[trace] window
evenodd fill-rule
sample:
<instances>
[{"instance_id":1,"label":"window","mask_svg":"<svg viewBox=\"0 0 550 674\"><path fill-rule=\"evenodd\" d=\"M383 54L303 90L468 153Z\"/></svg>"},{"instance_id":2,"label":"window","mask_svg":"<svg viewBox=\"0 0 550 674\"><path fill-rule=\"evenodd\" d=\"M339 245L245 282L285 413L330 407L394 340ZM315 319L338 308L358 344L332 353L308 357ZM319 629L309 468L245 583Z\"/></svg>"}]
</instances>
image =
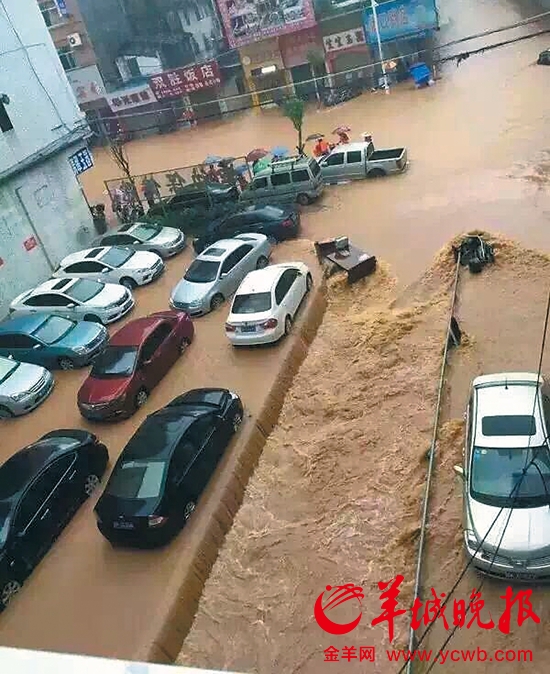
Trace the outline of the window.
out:
<instances>
[{"instance_id":1,"label":"window","mask_svg":"<svg viewBox=\"0 0 550 674\"><path fill-rule=\"evenodd\" d=\"M43 505L71 465L76 457L72 454L56 461L43 473L37 478L19 507L17 518L17 527L20 531L26 528L37 512Z\"/></svg>"},{"instance_id":2,"label":"window","mask_svg":"<svg viewBox=\"0 0 550 674\"><path fill-rule=\"evenodd\" d=\"M19 366L19 364L9 359L3 358L0 361L0 383L2 383L8 379L11 375Z\"/></svg>"},{"instance_id":3,"label":"window","mask_svg":"<svg viewBox=\"0 0 550 674\"><path fill-rule=\"evenodd\" d=\"M254 189L263 189L267 188L268 184L267 178L263 177L265 178L257 178L253 181L253 185Z\"/></svg>"},{"instance_id":4,"label":"window","mask_svg":"<svg viewBox=\"0 0 550 674\"><path fill-rule=\"evenodd\" d=\"M312 159L311 161L310 159L309 167L311 171L313 176L316 177L321 172L321 168L316 160Z\"/></svg>"},{"instance_id":5,"label":"window","mask_svg":"<svg viewBox=\"0 0 550 674\"><path fill-rule=\"evenodd\" d=\"M13 125L9 116L6 110L4 103L0 102L0 130L5 133L13 129Z\"/></svg>"},{"instance_id":6,"label":"window","mask_svg":"<svg viewBox=\"0 0 550 674\"><path fill-rule=\"evenodd\" d=\"M233 269L247 254L253 250L253 245L245 244L234 251L227 257L222 266L221 273L227 273Z\"/></svg>"},{"instance_id":7,"label":"window","mask_svg":"<svg viewBox=\"0 0 550 674\"><path fill-rule=\"evenodd\" d=\"M16 334L11 336L11 348L18 349L30 349L37 343L35 339L27 335Z\"/></svg>"},{"instance_id":8,"label":"window","mask_svg":"<svg viewBox=\"0 0 550 674\"><path fill-rule=\"evenodd\" d=\"M122 499L146 499L157 498L162 490L167 467L167 463L163 461L131 460L123 462L115 469L106 489L107 494Z\"/></svg>"},{"instance_id":9,"label":"window","mask_svg":"<svg viewBox=\"0 0 550 674\"><path fill-rule=\"evenodd\" d=\"M220 264L219 262L203 260L197 258L192 263L184 276L185 280L192 283L209 283L216 280Z\"/></svg>"},{"instance_id":10,"label":"window","mask_svg":"<svg viewBox=\"0 0 550 674\"><path fill-rule=\"evenodd\" d=\"M284 173L273 174L271 177L271 182L273 187L283 185L290 184L291 180L290 173L288 172L282 172Z\"/></svg>"},{"instance_id":11,"label":"window","mask_svg":"<svg viewBox=\"0 0 550 674\"><path fill-rule=\"evenodd\" d=\"M83 280L78 280L66 291L70 298L78 302L83 303L87 302L99 294L105 286L102 284L95 281L87 280L81 279Z\"/></svg>"},{"instance_id":12,"label":"window","mask_svg":"<svg viewBox=\"0 0 550 674\"><path fill-rule=\"evenodd\" d=\"M39 3L39 7L45 22L48 27L54 26L59 24L63 22L62 17L55 0L44 0Z\"/></svg>"},{"instance_id":13,"label":"window","mask_svg":"<svg viewBox=\"0 0 550 674\"><path fill-rule=\"evenodd\" d=\"M329 156L326 162L326 166L332 166L343 165L344 161L344 153L337 153Z\"/></svg>"},{"instance_id":14,"label":"window","mask_svg":"<svg viewBox=\"0 0 550 674\"><path fill-rule=\"evenodd\" d=\"M278 305L280 305L298 275L297 271L293 269L289 269L284 272L278 282L275 291L275 298Z\"/></svg>"},{"instance_id":15,"label":"window","mask_svg":"<svg viewBox=\"0 0 550 674\"><path fill-rule=\"evenodd\" d=\"M95 378L104 379L112 377L126 377L131 375L134 371L136 363L138 350L134 347L125 347L109 346L106 350L101 353L94 362L91 372L91 376Z\"/></svg>"},{"instance_id":16,"label":"window","mask_svg":"<svg viewBox=\"0 0 550 674\"><path fill-rule=\"evenodd\" d=\"M135 253L134 251L123 250L114 248L109 250L101 257L101 262L112 267L117 268L122 266L126 264L129 260Z\"/></svg>"},{"instance_id":17,"label":"window","mask_svg":"<svg viewBox=\"0 0 550 674\"><path fill-rule=\"evenodd\" d=\"M72 48L68 45L58 48L58 54L62 65L65 71L77 68L77 64Z\"/></svg>"},{"instance_id":18,"label":"window","mask_svg":"<svg viewBox=\"0 0 550 674\"><path fill-rule=\"evenodd\" d=\"M486 416L482 418L482 434L485 436L532 436L536 434L536 427L535 418L530 415L505 415L501 416Z\"/></svg>"},{"instance_id":19,"label":"window","mask_svg":"<svg viewBox=\"0 0 550 674\"><path fill-rule=\"evenodd\" d=\"M154 225L140 224L132 231L132 236L142 241L148 241L152 239L157 236L160 232L162 228Z\"/></svg>"},{"instance_id":20,"label":"window","mask_svg":"<svg viewBox=\"0 0 550 674\"><path fill-rule=\"evenodd\" d=\"M268 311L271 309L271 292L260 292L262 293L244 294L235 296L231 312L235 314L250 314Z\"/></svg>"},{"instance_id":21,"label":"window","mask_svg":"<svg viewBox=\"0 0 550 674\"><path fill-rule=\"evenodd\" d=\"M70 303L69 299L61 295L51 294L43 294L34 296L33 296L26 300L25 305L33 307L59 307L66 306Z\"/></svg>"},{"instance_id":22,"label":"window","mask_svg":"<svg viewBox=\"0 0 550 674\"><path fill-rule=\"evenodd\" d=\"M132 244L136 243L136 239L132 236L125 234L117 234L109 236L102 238L102 244L106 246L115 245L123 245Z\"/></svg>"},{"instance_id":23,"label":"window","mask_svg":"<svg viewBox=\"0 0 550 674\"><path fill-rule=\"evenodd\" d=\"M74 322L62 317L54 316L50 316L32 333L34 337L46 344L52 344L60 340L73 330L76 325ZM22 334L18 338L24 337Z\"/></svg>"},{"instance_id":24,"label":"window","mask_svg":"<svg viewBox=\"0 0 550 674\"><path fill-rule=\"evenodd\" d=\"M362 152L363 151L359 150L357 151L353 151L347 152L347 157L346 159L348 164L353 163L361 163L362 161Z\"/></svg>"},{"instance_id":25,"label":"window","mask_svg":"<svg viewBox=\"0 0 550 674\"><path fill-rule=\"evenodd\" d=\"M168 336L170 335L172 328L169 323L164 322L148 337L142 348L141 357L142 362L150 360L157 350Z\"/></svg>"},{"instance_id":26,"label":"window","mask_svg":"<svg viewBox=\"0 0 550 674\"><path fill-rule=\"evenodd\" d=\"M69 274L92 273L97 273L107 268L97 262L90 261L88 262L81 262L70 265L66 267L64 271Z\"/></svg>"},{"instance_id":27,"label":"window","mask_svg":"<svg viewBox=\"0 0 550 674\"><path fill-rule=\"evenodd\" d=\"M214 419L212 414L207 414L196 420L190 427L186 434L186 440L198 449L200 449L211 433L214 428Z\"/></svg>"},{"instance_id":28,"label":"window","mask_svg":"<svg viewBox=\"0 0 550 674\"><path fill-rule=\"evenodd\" d=\"M305 169L301 169L303 170L298 170L292 171L292 181L296 183L297 182L305 182L310 180L309 172Z\"/></svg>"}]
</instances>

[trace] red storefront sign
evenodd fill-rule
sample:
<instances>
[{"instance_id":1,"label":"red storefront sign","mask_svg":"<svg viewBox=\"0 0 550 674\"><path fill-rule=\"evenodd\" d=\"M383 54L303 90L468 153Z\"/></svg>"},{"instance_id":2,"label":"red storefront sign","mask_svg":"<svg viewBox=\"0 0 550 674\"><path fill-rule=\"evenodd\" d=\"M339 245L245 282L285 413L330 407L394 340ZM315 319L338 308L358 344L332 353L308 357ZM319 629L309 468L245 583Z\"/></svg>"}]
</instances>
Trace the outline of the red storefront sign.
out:
<instances>
[{"instance_id":1,"label":"red storefront sign","mask_svg":"<svg viewBox=\"0 0 550 674\"><path fill-rule=\"evenodd\" d=\"M300 65L305 64L309 62L308 56L310 52L315 52L320 54L324 57L322 40L318 33L317 28L316 27L281 36L279 39L279 44L285 67L290 68Z\"/></svg>"},{"instance_id":2,"label":"red storefront sign","mask_svg":"<svg viewBox=\"0 0 550 674\"><path fill-rule=\"evenodd\" d=\"M162 72L151 77L149 81L149 85L155 96L158 100L174 98L205 89L221 84L221 80L219 68L216 61L210 61L201 65L196 65Z\"/></svg>"},{"instance_id":3,"label":"red storefront sign","mask_svg":"<svg viewBox=\"0 0 550 674\"><path fill-rule=\"evenodd\" d=\"M26 251L30 251L37 247L38 244L36 238L32 236L25 240L24 240L23 244Z\"/></svg>"}]
</instances>

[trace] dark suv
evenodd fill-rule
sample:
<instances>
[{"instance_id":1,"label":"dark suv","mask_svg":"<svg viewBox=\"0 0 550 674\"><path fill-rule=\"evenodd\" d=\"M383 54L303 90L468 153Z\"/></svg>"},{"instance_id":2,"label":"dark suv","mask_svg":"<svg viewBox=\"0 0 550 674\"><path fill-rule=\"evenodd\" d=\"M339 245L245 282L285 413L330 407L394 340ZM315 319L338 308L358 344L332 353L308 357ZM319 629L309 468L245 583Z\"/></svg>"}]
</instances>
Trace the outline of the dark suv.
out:
<instances>
[{"instance_id":1,"label":"dark suv","mask_svg":"<svg viewBox=\"0 0 550 674\"><path fill-rule=\"evenodd\" d=\"M239 198L239 192L235 185L228 184L204 183L199 185L191 184L184 187L178 194L165 198L150 208L147 214L148 216L157 217L165 215L167 213L175 213L190 208L198 208L208 211L215 205L227 202L236 202Z\"/></svg>"}]
</instances>

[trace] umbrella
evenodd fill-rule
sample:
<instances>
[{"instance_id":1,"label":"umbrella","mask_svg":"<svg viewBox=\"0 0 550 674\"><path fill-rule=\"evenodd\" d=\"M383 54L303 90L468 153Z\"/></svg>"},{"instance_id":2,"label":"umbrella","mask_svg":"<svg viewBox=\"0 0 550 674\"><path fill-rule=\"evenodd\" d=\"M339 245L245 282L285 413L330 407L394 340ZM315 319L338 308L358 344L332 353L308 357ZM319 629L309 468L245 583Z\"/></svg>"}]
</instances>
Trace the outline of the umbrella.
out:
<instances>
[{"instance_id":1,"label":"umbrella","mask_svg":"<svg viewBox=\"0 0 550 674\"><path fill-rule=\"evenodd\" d=\"M313 133L308 136L305 140L307 142L319 140L325 137L325 134L319 133Z\"/></svg>"},{"instance_id":2,"label":"umbrella","mask_svg":"<svg viewBox=\"0 0 550 674\"><path fill-rule=\"evenodd\" d=\"M258 161L254 167L253 169L253 173L255 174L260 171L268 167L271 163L271 159L270 159L266 156Z\"/></svg>"},{"instance_id":3,"label":"umbrella","mask_svg":"<svg viewBox=\"0 0 550 674\"><path fill-rule=\"evenodd\" d=\"M218 164L222 159L220 156L210 155L208 156L207 156L203 163L203 164L208 165Z\"/></svg>"},{"instance_id":4,"label":"umbrella","mask_svg":"<svg viewBox=\"0 0 550 674\"><path fill-rule=\"evenodd\" d=\"M233 163L236 159L237 158L229 156L221 159L220 159L218 163L224 165Z\"/></svg>"},{"instance_id":5,"label":"umbrella","mask_svg":"<svg viewBox=\"0 0 550 674\"><path fill-rule=\"evenodd\" d=\"M244 164L235 167L235 171L237 175L242 175L248 172L248 166Z\"/></svg>"},{"instance_id":6,"label":"umbrella","mask_svg":"<svg viewBox=\"0 0 550 674\"><path fill-rule=\"evenodd\" d=\"M289 153L289 149L283 146L276 146L271 150L271 154L275 157L283 157L287 156Z\"/></svg>"},{"instance_id":7,"label":"umbrella","mask_svg":"<svg viewBox=\"0 0 550 674\"><path fill-rule=\"evenodd\" d=\"M261 148L257 148L249 152L247 156L246 157L246 161L249 162L253 162L263 158L270 153L266 150Z\"/></svg>"},{"instance_id":8,"label":"umbrella","mask_svg":"<svg viewBox=\"0 0 550 674\"><path fill-rule=\"evenodd\" d=\"M343 133L347 133L351 131L350 127L346 125L342 125L335 128L332 133L337 135Z\"/></svg>"}]
</instances>

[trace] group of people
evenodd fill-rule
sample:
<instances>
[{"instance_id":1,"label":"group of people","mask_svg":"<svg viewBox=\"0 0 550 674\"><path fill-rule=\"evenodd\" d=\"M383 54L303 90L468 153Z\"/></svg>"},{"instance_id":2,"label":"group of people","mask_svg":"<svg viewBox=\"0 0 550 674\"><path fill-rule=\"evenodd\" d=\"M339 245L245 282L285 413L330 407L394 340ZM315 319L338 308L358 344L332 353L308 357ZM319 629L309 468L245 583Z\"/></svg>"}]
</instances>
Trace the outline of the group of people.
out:
<instances>
[{"instance_id":1,"label":"group of people","mask_svg":"<svg viewBox=\"0 0 550 674\"><path fill-rule=\"evenodd\" d=\"M338 143L330 143L326 141L324 135L317 140L313 150L313 155L317 158L328 156L334 148L340 145L344 145L349 143L350 139L348 135L345 131L339 131L337 134L339 138ZM372 143L372 135L368 133L363 133L363 141L366 143Z\"/></svg>"}]
</instances>

